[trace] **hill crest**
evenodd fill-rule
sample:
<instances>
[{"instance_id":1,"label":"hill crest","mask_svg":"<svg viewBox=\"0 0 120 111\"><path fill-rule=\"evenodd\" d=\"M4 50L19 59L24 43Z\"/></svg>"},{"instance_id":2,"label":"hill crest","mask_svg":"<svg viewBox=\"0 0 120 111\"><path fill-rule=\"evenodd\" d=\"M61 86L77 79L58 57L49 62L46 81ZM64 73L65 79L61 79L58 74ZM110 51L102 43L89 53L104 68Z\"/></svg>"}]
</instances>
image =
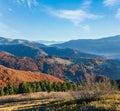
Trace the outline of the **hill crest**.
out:
<instances>
[{"instance_id":1,"label":"hill crest","mask_svg":"<svg viewBox=\"0 0 120 111\"><path fill-rule=\"evenodd\" d=\"M58 77L51 76L51 75L38 72L24 71L12 69L5 67L1 65L0 66L0 88L5 86L9 84L14 85L18 85L22 82L36 82L43 81L58 82L63 82L63 80L56 78Z\"/></svg>"}]
</instances>

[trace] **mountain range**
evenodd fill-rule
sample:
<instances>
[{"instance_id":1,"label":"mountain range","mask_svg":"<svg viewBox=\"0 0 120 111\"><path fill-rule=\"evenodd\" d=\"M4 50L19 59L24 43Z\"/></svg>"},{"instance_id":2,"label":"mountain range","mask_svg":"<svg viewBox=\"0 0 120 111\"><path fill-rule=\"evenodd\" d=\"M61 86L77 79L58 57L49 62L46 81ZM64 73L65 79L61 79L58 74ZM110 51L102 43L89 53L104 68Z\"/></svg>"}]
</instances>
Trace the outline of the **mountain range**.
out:
<instances>
[{"instance_id":1,"label":"mountain range","mask_svg":"<svg viewBox=\"0 0 120 111\"><path fill-rule=\"evenodd\" d=\"M54 56L65 57L83 57L98 58L104 58L101 56L95 55L79 51L74 49L68 48L62 48L54 47L46 46L38 42L32 42L27 40L15 39L16 40L12 39L13 40L1 37L0 40L0 50L2 50L13 54L17 56L23 57L25 56L33 58L37 56L56 55Z\"/></svg>"},{"instance_id":2,"label":"mountain range","mask_svg":"<svg viewBox=\"0 0 120 111\"><path fill-rule=\"evenodd\" d=\"M96 59L90 58L92 59L80 58L73 59L73 58L68 59L64 59L56 56L34 57L36 58L24 57L18 57L6 52L1 51L0 54L0 64L13 69L28 71L37 72L46 73L59 78L63 80L67 80L77 82L75 81L79 81L79 78L84 78L82 79L88 80L95 76L103 75L111 78L112 79L116 79L120 77L119 75L120 71L119 69L120 65L120 62L115 60L104 60ZM116 70L113 70L114 69Z\"/></svg>"},{"instance_id":3,"label":"mountain range","mask_svg":"<svg viewBox=\"0 0 120 111\"><path fill-rule=\"evenodd\" d=\"M32 72L32 74L37 73L43 73L53 76L62 80L66 81L66 80L74 82L79 82L81 79L88 80L98 77L108 77L113 80L119 80L120 78L120 64L119 57L111 56L116 54L119 55L119 43L120 36L114 36L116 37L112 37L94 40L73 40L60 44L55 44L51 46L47 46L42 44L38 42L34 42L26 40L16 39L9 39L1 37L0 40L0 64L13 70L29 72ZM3 73L0 73L1 77L3 77ZM107 55L108 53L113 55ZM23 80L21 77L21 81ZM105 57L108 56L110 57Z\"/></svg>"},{"instance_id":4,"label":"mountain range","mask_svg":"<svg viewBox=\"0 0 120 111\"><path fill-rule=\"evenodd\" d=\"M64 48L70 48L82 51L83 52L94 54L99 55L109 56L111 58L116 59L120 59L120 50L119 52L120 46L120 35L116 35L116 36L101 38L102 39L86 39L70 40L70 41L59 44L55 44L51 46L54 46Z\"/></svg>"}]
</instances>

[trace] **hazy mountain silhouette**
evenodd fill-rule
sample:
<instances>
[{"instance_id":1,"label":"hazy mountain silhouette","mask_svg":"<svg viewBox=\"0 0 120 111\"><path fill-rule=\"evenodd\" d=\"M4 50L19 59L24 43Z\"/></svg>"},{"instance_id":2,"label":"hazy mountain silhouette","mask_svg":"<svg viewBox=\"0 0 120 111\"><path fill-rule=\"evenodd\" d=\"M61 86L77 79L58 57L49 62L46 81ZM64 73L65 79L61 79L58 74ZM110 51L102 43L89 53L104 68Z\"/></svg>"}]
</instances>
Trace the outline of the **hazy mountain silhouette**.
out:
<instances>
[{"instance_id":1,"label":"hazy mountain silhouette","mask_svg":"<svg viewBox=\"0 0 120 111\"><path fill-rule=\"evenodd\" d=\"M85 39L71 40L67 42L60 44L56 44L52 45L55 46L65 48L70 48L79 50L84 52L89 53L100 55L110 56L111 58L115 58L120 59L120 50L119 52L120 46L120 35L116 35L118 36L106 37L108 38L94 39Z\"/></svg>"}]
</instances>

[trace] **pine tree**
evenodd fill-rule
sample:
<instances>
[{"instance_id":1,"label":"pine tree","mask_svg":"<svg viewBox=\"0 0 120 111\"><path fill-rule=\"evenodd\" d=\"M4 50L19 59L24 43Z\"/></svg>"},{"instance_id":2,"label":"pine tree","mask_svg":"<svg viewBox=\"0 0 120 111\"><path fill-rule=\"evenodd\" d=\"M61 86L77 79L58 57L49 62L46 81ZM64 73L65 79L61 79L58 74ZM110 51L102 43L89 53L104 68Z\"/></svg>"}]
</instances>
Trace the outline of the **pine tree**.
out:
<instances>
[{"instance_id":1,"label":"pine tree","mask_svg":"<svg viewBox=\"0 0 120 111\"><path fill-rule=\"evenodd\" d=\"M4 92L3 87L0 91L0 96L4 96Z\"/></svg>"},{"instance_id":2,"label":"pine tree","mask_svg":"<svg viewBox=\"0 0 120 111\"><path fill-rule=\"evenodd\" d=\"M36 92L38 92L42 91L41 87L39 82L37 83L36 84Z\"/></svg>"},{"instance_id":3,"label":"pine tree","mask_svg":"<svg viewBox=\"0 0 120 111\"><path fill-rule=\"evenodd\" d=\"M47 91L50 92L52 91L52 86L50 82L48 82L47 87Z\"/></svg>"},{"instance_id":4,"label":"pine tree","mask_svg":"<svg viewBox=\"0 0 120 111\"><path fill-rule=\"evenodd\" d=\"M52 87L52 91L57 91L57 84L54 82L53 81Z\"/></svg>"},{"instance_id":5,"label":"pine tree","mask_svg":"<svg viewBox=\"0 0 120 111\"><path fill-rule=\"evenodd\" d=\"M14 94L17 94L18 93L18 89L14 84L13 88L14 90Z\"/></svg>"},{"instance_id":6,"label":"pine tree","mask_svg":"<svg viewBox=\"0 0 120 111\"><path fill-rule=\"evenodd\" d=\"M8 86L6 87L4 87L4 91L5 95L9 95L9 90Z\"/></svg>"},{"instance_id":7,"label":"pine tree","mask_svg":"<svg viewBox=\"0 0 120 111\"><path fill-rule=\"evenodd\" d=\"M62 85L62 91L66 91L67 90L67 86L65 81Z\"/></svg>"},{"instance_id":8,"label":"pine tree","mask_svg":"<svg viewBox=\"0 0 120 111\"><path fill-rule=\"evenodd\" d=\"M67 87L68 90L72 90L72 84L69 82L66 83Z\"/></svg>"},{"instance_id":9,"label":"pine tree","mask_svg":"<svg viewBox=\"0 0 120 111\"><path fill-rule=\"evenodd\" d=\"M19 87L19 93L27 93L28 91L28 89L27 84L25 84L24 82L20 84Z\"/></svg>"},{"instance_id":10,"label":"pine tree","mask_svg":"<svg viewBox=\"0 0 120 111\"><path fill-rule=\"evenodd\" d=\"M31 83L32 92L36 92L36 83L34 82L35 83Z\"/></svg>"},{"instance_id":11,"label":"pine tree","mask_svg":"<svg viewBox=\"0 0 120 111\"><path fill-rule=\"evenodd\" d=\"M46 86L46 85L45 81L41 81L40 83L42 90L43 91L47 91Z\"/></svg>"},{"instance_id":12,"label":"pine tree","mask_svg":"<svg viewBox=\"0 0 120 111\"><path fill-rule=\"evenodd\" d=\"M14 91L14 90L13 86L9 85L8 87L9 93L10 95L15 94Z\"/></svg>"}]
</instances>

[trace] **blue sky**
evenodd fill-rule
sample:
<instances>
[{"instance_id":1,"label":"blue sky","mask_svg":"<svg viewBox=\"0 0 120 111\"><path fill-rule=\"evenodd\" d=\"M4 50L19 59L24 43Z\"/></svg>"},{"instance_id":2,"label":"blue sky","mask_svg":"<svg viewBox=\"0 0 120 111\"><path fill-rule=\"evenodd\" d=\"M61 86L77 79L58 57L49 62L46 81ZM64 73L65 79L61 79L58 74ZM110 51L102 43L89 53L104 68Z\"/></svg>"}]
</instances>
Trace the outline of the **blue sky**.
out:
<instances>
[{"instance_id":1,"label":"blue sky","mask_svg":"<svg viewBox=\"0 0 120 111\"><path fill-rule=\"evenodd\" d=\"M89 39L93 38L93 39L110 36L120 34L120 0L0 0L0 36L4 37L11 38L34 40L49 40L62 41L66 41L72 39Z\"/></svg>"}]
</instances>

